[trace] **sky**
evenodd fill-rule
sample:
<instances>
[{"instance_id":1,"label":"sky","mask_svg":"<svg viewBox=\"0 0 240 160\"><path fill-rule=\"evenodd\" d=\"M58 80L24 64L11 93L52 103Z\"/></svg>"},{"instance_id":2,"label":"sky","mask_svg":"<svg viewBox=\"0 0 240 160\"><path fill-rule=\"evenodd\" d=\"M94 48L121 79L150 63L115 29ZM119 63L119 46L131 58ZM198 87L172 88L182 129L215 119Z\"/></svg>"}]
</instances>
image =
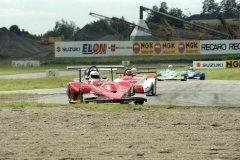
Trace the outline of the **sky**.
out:
<instances>
[{"instance_id":1,"label":"sky","mask_svg":"<svg viewBox=\"0 0 240 160\"><path fill-rule=\"evenodd\" d=\"M151 9L155 5L159 7L162 2L166 2L167 6L170 8L178 8L182 10L184 14L189 15L200 14L202 10L202 4L204 0L165 0L161 1L157 0L0 0L0 28L5 27L8 29L13 25L17 25L21 30L23 29L29 33L37 35L41 35L51 30L55 27L56 21L61 21L61 19L68 22L68 23L73 22L80 28L82 28L87 24L99 20L99 18L94 17L88 14L91 12L102 15L108 17L117 17L119 18L124 17L126 21L137 24L139 20L139 12L140 5ZM143 12L143 19L147 19L147 12ZM222 0L216 0L214 1L220 3Z\"/></svg>"}]
</instances>

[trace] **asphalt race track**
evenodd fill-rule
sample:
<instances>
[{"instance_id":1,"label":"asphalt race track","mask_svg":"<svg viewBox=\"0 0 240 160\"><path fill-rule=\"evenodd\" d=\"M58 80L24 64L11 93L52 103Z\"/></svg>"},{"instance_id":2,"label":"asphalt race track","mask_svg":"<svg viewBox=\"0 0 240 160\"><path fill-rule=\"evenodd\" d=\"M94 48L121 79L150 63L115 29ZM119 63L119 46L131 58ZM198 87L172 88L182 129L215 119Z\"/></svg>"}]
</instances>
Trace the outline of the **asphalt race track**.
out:
<instances>
[{"instance_id":1,"label":"asphalt race track","mask_svg":"<svg viewBox=\"0 0 240 160\"><path fill-rule=\"evenodd\" d=\"M179 81L172 80L168 81L157 81L157 95L153 96L148 96L148 102L144 103L145 105L162 104L184 106L221 106L240 107L240 80L202 80L204 81L197 80ZM25 93L37 93L42 96L32 99L30 101L45 103L58 103L67 104L68 102L66 92L66 88L59 88L55 89L46 89L28 90L6 91L0 91L0 93L14 93L18 92ZM30 77L33 78L37 78L46 76L46 73L35 73L31 74L24 74L5 76L0 76L0 78L11 78L15 77L20 78L26 78ZM58 75L65 75L78 74L76 71L60 71Z\"/></svg>"}]
</instances>

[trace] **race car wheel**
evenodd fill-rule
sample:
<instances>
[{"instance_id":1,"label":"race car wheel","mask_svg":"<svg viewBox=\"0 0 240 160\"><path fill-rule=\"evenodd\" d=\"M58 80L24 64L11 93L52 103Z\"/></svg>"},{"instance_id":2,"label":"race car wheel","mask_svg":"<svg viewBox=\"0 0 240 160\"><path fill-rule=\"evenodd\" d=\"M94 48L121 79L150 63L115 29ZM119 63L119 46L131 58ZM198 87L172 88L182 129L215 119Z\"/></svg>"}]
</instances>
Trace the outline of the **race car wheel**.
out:
<instances>
[{"instance_id":1,"label":"race car wheel","mask_svg":"<svg viewBox=\"0 0 240 160\"><path fill-rule=\"evenodd\" d=\"M135 95L136 91L135 92L135 87L133 85L129 91L129 95L131 96Z\"/></svg>"},{"instance_id":2,"label":"race car wheel","mask_svg":"<svg viewBox=\"0 0 240 160\"><path fill-rule=\"evenodd\" d=\"M187 76L184 76L184 79L181 79L181 81L187 81Z\"/></svg>"},{"instance_id":3,"label":"race car wheel","mask_svg":"<svg viewBox=\"0 0 240 160\"><path fill-rule=\"evenodd\" d=\"M200 80L205 80L205 77L201 77Z\"/></svg>"},{"instance_id":4,"label":"race car wheel","mask_svg":"<svg viewBox=\"0 0 240 160\"><path fill-rule=\"evenodd\" d=\"M155 95L156 95L156 88L157 80L155 78L155 84L152 84L152 96Z\"/></svg>"},{"instance_id":5,"label":"race car wheel","mask_svg":"<svg viewBox=\"0 0 240 160\"><path fill-rule=\"evenodd\" d=\"M134 104L137 105L143 105L144 101L135 101Z\"/></svg>"},{"instance_id":6,"label":"race car wheel","mask_svg":"<svg viewBox=\"0 0 240 160\"><path fill-rule=\"evenodd\" d=\"M79 91L78 98L80 103L83 103L83 97L82 88L80 88Z\"/></svg>"},{"instance_id":7,"label":"race car wheel","mask_svg":"<svg viewBox=\"0 0 240 160\"><path fill-rule=\"evenodd\" d=\"M75 103L71 102L71 98L70 94L71 96L70 85L68 85L67 90L68 100L70 104L74 104Z\"/></svg>"}]
</instances>

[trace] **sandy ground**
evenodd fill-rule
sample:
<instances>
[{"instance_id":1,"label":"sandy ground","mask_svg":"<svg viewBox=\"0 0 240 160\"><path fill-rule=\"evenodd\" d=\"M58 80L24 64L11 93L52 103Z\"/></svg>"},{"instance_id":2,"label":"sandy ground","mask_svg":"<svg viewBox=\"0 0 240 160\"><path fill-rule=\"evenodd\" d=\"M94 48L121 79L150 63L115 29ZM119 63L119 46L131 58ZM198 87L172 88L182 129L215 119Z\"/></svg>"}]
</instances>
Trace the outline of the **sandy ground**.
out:
<instances>
[{"instance_id":1,"label":"sandy ground","mask_svg":"<svg viewBox=\"0 0 240 160\"><path fill-rule=\"evenodd\" d=\"M46 108L38 107L15 109L0 107L0 159L59 159L63 160L100 159L194 159L205 159L224 160L229 159L240 160L240 112L235 109L210 109L202 108L180 109L151 109L147 111L127 111L121 112L85 111L79 108L67 107L62 107Z\"/></svg>"}]
</instances>

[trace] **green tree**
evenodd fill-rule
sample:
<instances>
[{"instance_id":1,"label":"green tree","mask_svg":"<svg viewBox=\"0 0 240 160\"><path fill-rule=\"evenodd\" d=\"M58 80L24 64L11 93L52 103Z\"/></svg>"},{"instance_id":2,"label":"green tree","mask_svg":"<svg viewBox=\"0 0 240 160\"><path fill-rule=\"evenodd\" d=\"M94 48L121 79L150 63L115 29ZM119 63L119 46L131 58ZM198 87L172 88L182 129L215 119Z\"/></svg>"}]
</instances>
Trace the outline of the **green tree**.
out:
<instances>
[{"instance_id":1,"label":"green tree","mask_svg":"<svg viewBox=\"0 0 240 160\"><path fill-rule=\"evenodd\" d=\"M152 8L153 11L150 11L147 16L146 20L150 22L160 23L161 21L160 14L156 13L157 11L158 13L159 9L155 4ZM155 11L156 11L156 12L152 12Z\"/></svg>"},{"instance_id":2,"label":"green tree","mask_svg":"<svg viewBox=\"0 0 240 160\"><path fill-rule=\"evenodd\" d=\"M169 15L173 16L177 18L184 18L185 16L182 11L181 9L177 8L170 8L169 13L168 11ZM170 25L180 28L182 28L184 24L183 23L183 22L175 20L172 20L170 23Z\"/></svg>"},{"instance_id":3,"label":"green tree","mask_svg":"<svg viewBox=\"0 0 240 160\"><path fill-rule=\"evenodd\" d=\"M162 2L160 5L159 12L168 13L168 9L170 8L167 7L167 3L166 2Z\"/></svg>"},{"instance_id":4,"label":"green tree","mask_svg":"<svg viewBox=\"0 0 240 160\"><path fill-rule=\"evenodd\" d=\"M124 24L125 23L120 24L122 23L117 23L111 20L107 19L104 20L110 25L111 26L109 27L103 22L103 20L95 21L90 23L90 24L97 32L103 36L110 35L114 35L115 33L111 30L114 29L112 30L114 30L119 33L119 34L125 38L129 38L128 37L130 34L131 29L129 29L129 26ZM119 19L125 20L125 18L123 16ZM111 28L110 30L110 27L111 27L112 29Z\"/></svg>"},{"instance_id":5,"label":"green tree","mask_svg":"<svg viewBox=\"0 0 240 160\"><path fill-rule=\"evenodd\" d=\"M22 35L22 33L20 29L17 25L14 25L10 26L9 30L20 36Z\"/></svg>"},{"instance_id":6,"label":"green tree","mask_svg":"<svg viewBox=\"0 0 240 160\"><path fill-rule=\"evenodd\" d=\"M182 10L178 8L171 8L169 9L166 2L162 2L159 8L155 5L152 8L153 11L149 11L151 12L149 13L146 20L149 22L152 22L160 24L165 24L165 21L163 20L167 20L169 24L174 26L177 27L183 27L183 23L170 18L162 14L156 12L159 12L173 16L179 18L184 18L185 16ZM149 28L154 30L158 28L150 26L151 27Z\"/></svg>"},{"instance_id":7,"label":"green tree","mask_svg":"<svg viewBox=\"0 0 240 160\"><path fill-rule=\"evenodd\" d=\"M204 0L202 8L202 12L200 13L204 14L208 14L219 13L220 9L219 4L213 0Z\"/></svg>"},{"instance_id":8,"label":"green tree","mask_svg":"<svg viewBox=\"0 0 240 160\"><path fill-rule=\"evenodd\" d=\"M108 30L110 30L102 20L100 19L101 20L91 22L90 25L93 29L99 33L100 35L105 36L109 34L114 34L110 31ZM109 23L108 21L107 23Z\"/></svg>"},{"instance_id":9,"label":"green tree","mask_svg":"<svg viewBox=\"0 0 240 160\"><path fill-rule=\"evenodd\" d=\"M55 28L54 26L53 30L47 31L44 35L44 36L49 37L57 37L63 35L64 37L64 39L68 39L72 37L75 33L76 34L79 29L73 21L70 21L70 23L62 19L60 21L56 21Z\"/></svg>"},{"instance_id":10,"label":"green tree","mask_svg":"<svg viewBox=\"0 0 240 160\"><path fill-rule=\"evenodd\" d=\"M121 35L122 35L126 27L126 25L122 23L122 24L117 23L113 22L110 22L111 27ZM122 16L120 19L125 21L125 18Z\"/></svg>"},{"instance_id":11,"label":"green tree","mask_svg":"<svg viewBox=\"0 0 240 160\"><path fill-rule=\"evenodd\" d=\"M237 5L235 1L236 0L222 0L220 4L220 8L221 8L220 12L223 13L234 13L236 9Z\"/></svg>"},{"instance_id":12,"label":"green tree","mask_svg":"<svg viewBox=\"0 0 240 160\"><path fill-rule=\"evenodd\" d=\"M164 23L163 20L163 18L164 16L156 12L159 12L160 12L168 14L168 7L166 2L162 2L160 5L160 7L157 7L155 4L152 8L153 11L150 11L150 13L148 13L148 15L146 19L147 21L157 23ZM153 12L154 10L155 12Z\"/></svg>"},{"instance_id":13,"label":"green tree","mask_svg":"<svg viewBox=\"0 0 240 160\"><path fill-rule=\"evenodd\" d=\"M170 9L168 13L169 15L179 18L183 18L184 16L183 11L181 9L177 8L170 8Z\"/></svg>"}]
</instances>

